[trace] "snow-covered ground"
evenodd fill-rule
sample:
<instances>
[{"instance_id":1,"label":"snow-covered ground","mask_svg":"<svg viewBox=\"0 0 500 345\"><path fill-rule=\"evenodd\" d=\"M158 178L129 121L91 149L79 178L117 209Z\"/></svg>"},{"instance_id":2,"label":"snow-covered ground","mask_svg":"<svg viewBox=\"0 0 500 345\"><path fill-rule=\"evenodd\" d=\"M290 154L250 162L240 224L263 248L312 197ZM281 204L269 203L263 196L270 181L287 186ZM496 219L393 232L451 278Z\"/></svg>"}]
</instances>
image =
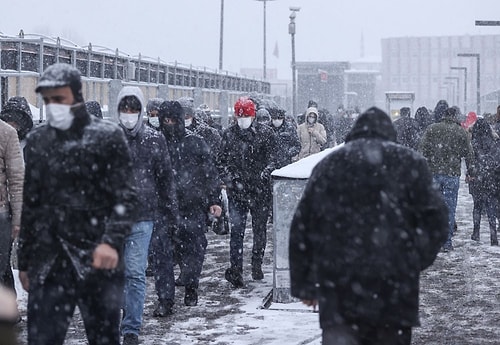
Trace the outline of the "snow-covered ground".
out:
<instances>
[{"instance_id":1,"label":"snow-covered ground","mask_svg":"<svg viewBox=\"0 0 500 345\"><path fill-rule=\"evenodd\" d=\"M183 304L184 288L177 288L175 315L160 320L152 316L155 300L152 278L148 278L148 294L145 308L144 325L140 340L141 344L205 344L216 345L235 344L240 345L277 344L321 344L321 332L318 325L318 315L299 303L285 304L273 304L267 309L262 307L266 297L271 292L273 283L272 264L272 225L269 229L269 243L264 262L265 279L260 282L251 281L249 265L245 267L246 288L233 290L223 276L229 261L229 235L220 236L208 233L209 244L200 289L199 306L186 308ZM489 232L485 217L482 223L480 243L471 241L472 221L472 201L462 180L459 197L457 215L458 231L454 239L455 250L448 253L440 253L434 265L422 274L421 289L421 327L414 329L412 345L437 345L500 344L500 247L490 247ZM77 314L68 334L66 344L86 344L81 322ZM248 231L245 240L245 263L250 264L251 231ZM19 293L19 304L25 320L26 308L26 293ZM25 322L20 325L20 344L26 344Z\"/></svg>"}]
</instances>

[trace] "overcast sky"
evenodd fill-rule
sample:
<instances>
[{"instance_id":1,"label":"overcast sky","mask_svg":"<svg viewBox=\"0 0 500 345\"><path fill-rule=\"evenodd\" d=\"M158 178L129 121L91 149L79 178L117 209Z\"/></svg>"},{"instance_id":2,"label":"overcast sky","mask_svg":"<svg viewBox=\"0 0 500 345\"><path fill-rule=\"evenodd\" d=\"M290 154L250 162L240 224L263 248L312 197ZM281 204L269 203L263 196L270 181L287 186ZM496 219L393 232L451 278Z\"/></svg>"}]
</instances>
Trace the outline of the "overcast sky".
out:
<instances>
[{"instance_id":1,"label":"overcast sky","mask_svg":"<svg viewBox=\"0 0 500 345\"><path fill-rule=\"evenodd\" d=\"M500 20L500 0L275 0L267 2L267 69L278 68L278 76L283 79L291 79L291 40L288 30L290 6L300 7L296 20L296 61L352 61L361 57L361 42L364 37L364 56L380 58L381 48L380 39L391 37L478 34L500 34L500 27L475 27L474 20ZM177 61L189 65L219 68L220 0L122 0L118 1L94 0L75 2L64 0L22 0L23 6L18 6L14 0L1 0L0 32L9 35L16 35L22 27L25 33L39 33L67 38L82 46L89 43L123 51L133 56L139 53L169 62ZM263 2L254 0L224 0L224 48L223 69L238 73L242 67L261 68L263 63ZM276 43L279 51L279 58L273 55Z\"/></svg>"}]
</instances>

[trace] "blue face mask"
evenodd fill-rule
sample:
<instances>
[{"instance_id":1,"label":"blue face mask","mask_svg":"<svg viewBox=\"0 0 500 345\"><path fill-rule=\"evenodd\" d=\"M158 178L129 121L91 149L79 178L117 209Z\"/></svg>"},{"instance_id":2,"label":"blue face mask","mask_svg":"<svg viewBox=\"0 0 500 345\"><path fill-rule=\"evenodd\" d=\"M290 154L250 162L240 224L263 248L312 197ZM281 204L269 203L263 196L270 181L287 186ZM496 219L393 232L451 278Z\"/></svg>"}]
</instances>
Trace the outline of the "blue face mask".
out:
<instances>
[{"instance_id":1,"label":"blue face mask","mask_svg":"<svg viewBox=\"0 0 500 345\"><path fill-rule=\"evenodd\" d=\"M158 117L149 117L148 120L149 124L154 127L157 128L159 128L160 124L159 119Z\"/></svg>"}]
</instances>

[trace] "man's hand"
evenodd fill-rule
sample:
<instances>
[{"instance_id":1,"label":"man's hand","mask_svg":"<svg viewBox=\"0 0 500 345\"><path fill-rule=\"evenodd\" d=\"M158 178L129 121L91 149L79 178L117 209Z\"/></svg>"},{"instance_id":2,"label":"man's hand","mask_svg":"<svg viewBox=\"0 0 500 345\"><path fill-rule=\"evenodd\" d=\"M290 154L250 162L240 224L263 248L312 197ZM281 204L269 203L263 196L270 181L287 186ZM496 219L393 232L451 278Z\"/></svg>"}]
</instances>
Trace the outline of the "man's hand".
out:
<instances>
[{"instance_id":1,"label":"man's hand","mask_svg":"<svg viewBox=\"0 0 500 345\"><path fill-rule=\"evenodd\" d=\"M18 225L13 225L12 227L12 231L11 235L12 239L14 239L18 237L20 230L20 226Z\"/></svg>"},{"instance_id":2,"label":"man's hand","mask_svg":"<svg viewBox=\"0 0 500 345\"><path fill-rule=\"evenodd\" d=\"M97 269L113 269L117 267L119 261L118 252L112 247L105 243L103 243L98 245L95 249L93 253L93 259L92 266Z\"/></svg>"},{"instance_id":3,"label":"man's hand","mask_svg":"<svg viewBox=\"0 0 500 345\"><path fill-rule=\"evenodd\" d=\"M220 206L216 205L212 205L211 207L210 205L210 214L211 214L216 217L220 217L220 216L222 212L222 208Z\"/></svg>"},{"instance_id":4,"label":"man's hand","mask_svg":"<svg viewBox=\"0 0 500 345\"><path fill-rule=\"evenodd\" d=\"M29 280L28 275L26 271L19 271L19 279L22 285L23 289L27 292L29 292Z\"/></svg>"}]
</instances>

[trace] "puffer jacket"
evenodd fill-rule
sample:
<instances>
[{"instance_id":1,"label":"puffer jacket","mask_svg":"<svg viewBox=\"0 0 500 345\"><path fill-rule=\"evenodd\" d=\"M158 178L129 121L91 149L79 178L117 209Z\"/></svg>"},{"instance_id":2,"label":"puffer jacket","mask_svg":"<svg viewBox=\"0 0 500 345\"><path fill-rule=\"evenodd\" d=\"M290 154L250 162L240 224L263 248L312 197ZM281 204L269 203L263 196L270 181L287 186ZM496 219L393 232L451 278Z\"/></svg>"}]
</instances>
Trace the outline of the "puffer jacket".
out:
<instances>
[{"instance_id":1,"label":"puffer jacket","mask_svg":"<svg viewBox=\"0 0 500 345\"><path fill-rule=\"evenodd\" d=\"M301 145L301 149L298 155L298 159L301 159L313 154L317 153L321 151L323 146L327 141L327 136L326 131L323 125L317 122L311 126L306 122L298 126L297 130ZM312 128L312 132L308 133L310 128Z\"/></svg>"},{"instance_id":2,"label":"puffer jacket","mask_svg":"<svg viewBox=\"0 0 500 345\"><path fill-rule=\"evenodd\" d=\"M24 175L24 165L17 133L15 129L6 123L0 120L0 212L11 212L12 216L12 224L18 226L20 223L22 204L23 183Z\"/></svg>"}]
</instances>

